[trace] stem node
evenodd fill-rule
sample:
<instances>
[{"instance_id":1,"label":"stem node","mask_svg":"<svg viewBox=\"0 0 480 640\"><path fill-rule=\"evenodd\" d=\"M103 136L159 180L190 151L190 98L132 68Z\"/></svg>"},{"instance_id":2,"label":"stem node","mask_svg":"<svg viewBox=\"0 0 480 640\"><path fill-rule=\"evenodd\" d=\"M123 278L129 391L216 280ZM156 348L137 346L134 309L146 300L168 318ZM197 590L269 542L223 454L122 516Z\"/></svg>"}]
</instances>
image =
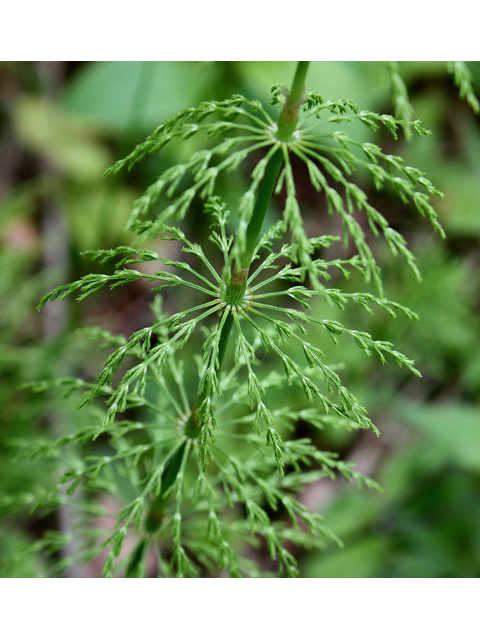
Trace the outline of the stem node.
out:
<instances>
[{"instance_id":1,"label":"stem node","mask_svg":"<svg viewBox=\"0 0 480 640\"><path fill-rule=\"evenodd\" d=\"M245 294L248 277L249 269L241 267L233 272L230 282L227 287L225 295L225 300L229 306L238 306L243 300Z\"/></svg>"}]
</instances>

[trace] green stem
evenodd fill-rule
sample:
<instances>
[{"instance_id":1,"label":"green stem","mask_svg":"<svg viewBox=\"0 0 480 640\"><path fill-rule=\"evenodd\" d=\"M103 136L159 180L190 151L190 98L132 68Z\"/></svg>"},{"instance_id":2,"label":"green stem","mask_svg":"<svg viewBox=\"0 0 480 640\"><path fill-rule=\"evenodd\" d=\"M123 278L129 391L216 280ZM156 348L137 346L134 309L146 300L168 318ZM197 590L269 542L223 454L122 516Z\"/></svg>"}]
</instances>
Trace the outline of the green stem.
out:
<instances>
[{"instance_id":1,"label":"green stem","mask_svg":"<svg viewBox=\"0 0 480 640\"><path fill-rule=\"evenodd\" d=\"M309 62L307 61L305 62L298 62L292 86L290 93L290 100L292 104L297 102L303 99L304 93L304 88L306 75L308 70Z\"/></svg>"},{"instance_id":2,"label":"green stem","mask_svg":"<svg viewBox=\"0 0 480 640\"><path fill-rule=\"evenodd\" d=\"M258 240L264 221L283 162L283 153L280 148L271 158L267 166L264 177L257 195L252 215L246 233L246 247L240 263L241 268L249 270Z\"/></svg>"},{"instance_id":3,"label":"green stem","mask_svg":"<svg viewBox=\"0 0 480 640\"><path fill-rule=\"evenodd\" d=\"M280 148L270 159L257 195L252 215L246 233L246 247L240 261L240 267L233 272L230 282L227 287L226 296L227 302L233 306L240 304L245 293L248 274L264 221L283 162L283 152ZM299 109L301 105L304 92L304 84L309 62L298 62L291 91L278 120L279 132L282 126L285 133L289 128L293 134L297 121ZM233 322L231 313L224 323L220 337L218 363L218 370L220 369L226 350ZM199 396L187 425L188 434L192 434L195 420L194 416L196 411L205 398Z\"/></svg>"},{"instance_id":4,"label":"green stem","mask_svg":"<svg viewBox=\"0 0 480 640\"><path fill-rule=\"evenodd\" d=\"M226 319L222 330L219 342L218 363L218 370L222 365L228 343L229 338L231 330L233 323L233 315L229 314Z\"/></svg>"},{"instance_id":5,"label":"green stem","mask_svg":"<svg viewBox=\"0 0 480 640\"><path fill-rule=\"evenodd\" d=\"M278 139L286 142L289 141L295 129L298 119L299 110L304 100L304 84L309 62L298 62L296 71L291 91L286 100L278 121Z\"/></svg>"},{"instance_id":6,"label":"green stem","mask_svg":"<svg viewBox=\"0 0 480 640\"><path fill-rule=\"evenodd\" d=\"M164 510L167 505L169 498L165 496L166 492L171 488L180 470L182 463L185 448L187 443L184 442L166 466L162 474L161 483L161 492L153 501L144 525L146 530L150 533L155 532L160 526L162 522L164 514Z\"/></svg>"},{"instance_id":7,"label":"green stem","mask_svg":"<svg viewBox=\"0 0 480 640\"><path fill-rule=\"evenodd\" d=\"M280 148L270 159L256 199L253 212L246 233L246 248L241 260L241 268L249 270L264 221L283 162L283 152ZM299 109L303 100L305 79L308 68L309 62L298 62L291 91L286 100L278 121L278 138L285 142L289 140L295 129L298 119Z\"/></svg>"},{"instance_id":8,"label":"green stem","mask_svg":"<svg viewBox=\"0 0 480 640\"><path fill-rule=\"evenodd\" d=\"M269 160L263 179L258 192L250 221L247 229L245 251L241 257L239 267L233 273L226 291L226 302L233 307L240 304L245 294L249 271L264 221L278 178L283 162L283 149L278 149ZM304 84L309 62L298 62L291 90L279 117L277 138L283 142L289 141L295 129L298 119L299 110L303 100ZM164 471L162 478L162 492L153 502L146 524L147 529L152 532L159 527L167 501L164 498L164 493L172 484L178 472L185 444ZM228 343L233 323L233 316L231 312L224 321L219 341L218 362L217 374L222 364ZM199 431L196 414L205 398L203 394L199 394L193 410L184 427L184 434L189 438L195 439Z\"/></svg>"}]
</instances>

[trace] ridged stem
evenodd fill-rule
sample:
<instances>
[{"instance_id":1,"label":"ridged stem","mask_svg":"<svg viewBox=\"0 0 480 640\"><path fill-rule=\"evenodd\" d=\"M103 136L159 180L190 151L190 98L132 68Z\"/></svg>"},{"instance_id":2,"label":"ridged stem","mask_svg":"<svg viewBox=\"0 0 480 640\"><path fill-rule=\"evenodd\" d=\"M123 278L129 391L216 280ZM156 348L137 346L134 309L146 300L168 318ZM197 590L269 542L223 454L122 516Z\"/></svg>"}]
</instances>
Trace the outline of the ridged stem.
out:
<instances>
[{"instance_id":1,"label":"ridged stem","mask_svg":"<svg viewBox=\"0 0 480 640\"><path fill-rule=\"evenodd\" d=\"M303 102L304 94L304 84L309 62L298 62L296 71L291 91L287 97L278 121L278 131L277 135L278 139L286 142L289 141L292 135L295 130L298 119L299 110Z\"/></svg>"},{"instance_id":2,"label":"ridged stem","mask_svg":"<svg viewBox=\"0 0 480 640\"><path fill-rule=\"evenodd\" d=\"M240 263L241 268L249 270L258 240L264 221L283 162L283 153L280 148L270 159L256 199L253 212L249 224L247 228L245 250L242 256Z\"/></svg>"},{"instance_id":3,"label":"ridged stem","mask_svg":"<svg viewBox=\"0 0 480 640\"><path fill-rule=\"evenodd\" d=\"M249 270L268 208L274 191L283 162L283 153L280 148L269 160L267 167L256 198L251 218L247 228L246 237L246 247L240 261L240 267L235 270L232 275L226 291L226 300L228 304L235 306L240 304L245 294ZM298 62L291 91L287 98L278 121L278 129L285 132L290 129L292 135L298 120L298 115L304 93L304 84L309 62ZM233 322L233 317L230 313L222 328L219 345L218 366L217 374L221 366L227 346ZM187 425L188 432L191 434L196 411L205 398L199 396Z\"/></svg>"},{"instance_id":4,"label":"ridged stem","mask_svg":"<svg viewBox=\"0 0 480 640\"><path fill-rule=\"evenodd\" d=\"M280 148L272 156L269 161L256 198L251 218L247 228L245 250L241 257L239 266L233 273L225 293L225 301L233 307L241 304L245 294L249 271L264 221L278 178L283 162L283 152ZM297 124L299 110L303 100L304 84L309 62L298 62L291 91L279 116L277 138L283 142L290 140ZM179 470L184 449L184 444L181 449L182 455L178 454L165 469L162 476L162 492L153 502L146 524L149 531L153 531L160 526L166 504L163 496L165 492L172 484ZM221 367L227 347L233 323L233 316L231 313L224 319L219 341L217 373ZM194 407L183 428L186 438L195 439L199 433L199 429L196 413L205 399L205 394L199 393Z\"/></svg>"}]
</instances>

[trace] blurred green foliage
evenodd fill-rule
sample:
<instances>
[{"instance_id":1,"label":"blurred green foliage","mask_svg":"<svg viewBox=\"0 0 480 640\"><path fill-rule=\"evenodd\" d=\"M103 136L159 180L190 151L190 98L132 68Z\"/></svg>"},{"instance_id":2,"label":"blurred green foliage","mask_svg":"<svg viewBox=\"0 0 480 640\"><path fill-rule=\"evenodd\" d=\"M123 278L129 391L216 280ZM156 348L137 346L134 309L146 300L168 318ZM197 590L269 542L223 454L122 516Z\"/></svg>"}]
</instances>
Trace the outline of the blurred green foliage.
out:
<instances>
[{"instance_id":1,"label":"blurred green foliage","mask_svg":"<svg viewBox=\"0 0 480 640\"><path fill-rule=\"evenodd\" d=\"M47 575L50 561L40 549L11 566L6 561L26 541L40 540L43 530L68 526L60 512L28 514L29 495L39 486L48 486L51 471L43 462L12 461L14 438L68 432L84 418L56 396L37 396L21 386L28 382L65 375L94 378L103 360L71 326L99 324L126 335L145 325L152 296L137 283L80 306L65 300L45 316L34 311L40 297L53 286L75 280L92 268L79 254L82 250L107 248L129 242L123 228L132 202L161 170L190 152L189 146L169 148L158 157L150 158L129 174L101 180L102 171L164 120L199 101L239 93L268 103L269 87L293 76L294 63L227 62L219 63L102 62L96 63L3 63L0 67L0 376L0 555L4 577L36 577ZM392 152L421 167L447 197L436 204L448 237L443 243L413 213L370 185L366 175L362 186L393 227L404 233L418 258L423 281L418 283L409 269L371 242L383 268L386 296L418 312L421 320L393 319L380 309L374 316L353 307L342 313L342 323L370 332L375 339L392 341L401 352L414 359L424 378L416 381L407 371L381 366L346 341L339 346L320 344L323 351L344 366L344 381L369 408L370 416L383 434L378 443L372 434L327 431L311 435L322 449L338 451L343 459L355 459L361 471L374 477L384 489L381 493L355 491L342 482L326 480L304 498L325 515L325 523L344 540L343 550L329 544L324 551L305 552L301 559L302 577L480 577L480 324L479 320L480 208L480 120L459 96L445 64L436 62L398 64L416 115L435 136L398 143ZM387 75L381 63L312 63L307 85L327 98L352 98L361 108L393 113ZM304 205L306 225L320 233L340 232L328 215L323 197L307 187L298 194ZM186 222L191 236L207 237L209 221L196 209ZM233 212L243 187L241 183L224 179L222 195ZM469 63L478 96L480 92L480 63ZM291 408L301 408L294 390L287 388L288 399ZM387 146L391 143L362 129L360 135ZM171 293L165 297L165 306L175 308L179 303ZM93 564L84 575L95 578L99 569ZM341 287L356 291L355 276ZM339 309L321 310L336 320Z\"/></svg>"}]
</instances>

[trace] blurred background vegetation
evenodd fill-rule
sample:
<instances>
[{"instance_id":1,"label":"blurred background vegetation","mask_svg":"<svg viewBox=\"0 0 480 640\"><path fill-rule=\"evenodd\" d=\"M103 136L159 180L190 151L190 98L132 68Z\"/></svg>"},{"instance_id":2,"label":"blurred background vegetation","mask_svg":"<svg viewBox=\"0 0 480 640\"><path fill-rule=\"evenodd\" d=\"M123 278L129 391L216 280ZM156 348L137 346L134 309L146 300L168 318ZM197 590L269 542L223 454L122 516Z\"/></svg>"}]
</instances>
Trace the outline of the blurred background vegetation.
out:
<instances>
[{"instance_id":1,"label":"blurred background vegetation","mask_svg":"<svg viewBox=\"0 0 480 640\"><path fill-rule=\"evenodd\" d=\"M323 480L301 497L344 540L344 550L330 543L324 550L301 553L302 578L440 577L447 578L480 577L480 210L480 120L460 97L444 62L410 62L398 64L417 117L435 136L396 142L367 130L357 132L421 169L447 197L435 203L448 238L443 242L417 214L369 184L367 175L358 177L377 209L405 236L418 259L424 282L419 283L402 261L393 261L380 242L371 241L383 269L386 296L415 310L421 319L417 322L377 312L373 317L353 307L341 313L343 324L370 332L375 339L392 341L397 349L414 359L424 378L416 379L404 371L367 358L352 344L322 345L331 361L344 363L343 380L366 406L383 437L376 439L372 433L329 431L311 433L299 423L298 434L314 438L320 449L335 451L382 484L383 492L358 491L342 481ZM19 436L67 433L82 424L82 412L73 410L74 401L53 395L35 394L21 385L62 375L94 378L105 357L77 328L97 325L127 335L147 324L152 294L138 283L76 303L74 299L48 305L39 315L35 309L41 294L99 268L80 255L83 250L109 248L130 242L123 229L131 204L162 170L196 149L190 140L145 160L133 171L102 180L101 172L170 116L205 99L223 99L236 92L268 103L270 86L292 81L295 63L251 62L196 63L178 62L25 62L0 63L0 564L27 543L41 540L45 531L68 527L68 512L59 511L30 515L27 506L38 487L47 487L52 473L47 462L14 460L12 444ZM384 65L372 62L312 62L307 79L308 88L320 92L324 98L351 98L362 108L393 114L390 88ZM338 220L328 217L323 196L311 190L299 164L297 185L310 234L339 234ZM19 555L13 567L3 562L3 577L43 577L49 575L49 561L39 545L35 554ZM248 172L223 181L221 194L233 212L248 179ZM186 219L187 231L201 242L208 234L208 224L199 205ZM100 563L73 570L72 577L99 577ZM478 96L480 92L480 63L469 63ZM183 303L172 294L164 298L167 311ZM364 286L353 277L343 285L356 292ZM303 400L288 389L290 407L299 407ZM188 360L199 344L189 343ZM175 242L161 248L175 253ZM340 312L332 307L328 314L335 319Z\"/></svg>"}]
</instances>

